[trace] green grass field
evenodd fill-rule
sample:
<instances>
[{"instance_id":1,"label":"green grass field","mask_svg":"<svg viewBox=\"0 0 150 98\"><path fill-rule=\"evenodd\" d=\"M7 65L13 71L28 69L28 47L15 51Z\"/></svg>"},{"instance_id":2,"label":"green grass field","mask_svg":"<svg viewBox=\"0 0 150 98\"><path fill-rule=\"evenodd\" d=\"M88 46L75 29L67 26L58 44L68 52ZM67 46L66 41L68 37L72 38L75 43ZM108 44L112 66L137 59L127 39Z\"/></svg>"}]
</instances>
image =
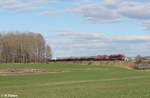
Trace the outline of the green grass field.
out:
<instances>
[{"instance_id":1,"label":"green grass field","mask_svg":"<svg viewBox=\"0 0 150 98\"><path fill-rule=\"evenodd\" d=\"M19 98L150 98L150 71L143 71L131 70L123 68L115 67L112 65L98 65L100 66L93 65L89 65L67 64L58 64L54 63L56 64L6 64L0 65L0 70L5 69L9 69L13 68L20 69L45 69L52 73L45 74L29 75L0 76L0 95L7 94L17 94ZM1 98L8 98L6 97L2 97L1 95Z\"/></svg>"}]
</instances>

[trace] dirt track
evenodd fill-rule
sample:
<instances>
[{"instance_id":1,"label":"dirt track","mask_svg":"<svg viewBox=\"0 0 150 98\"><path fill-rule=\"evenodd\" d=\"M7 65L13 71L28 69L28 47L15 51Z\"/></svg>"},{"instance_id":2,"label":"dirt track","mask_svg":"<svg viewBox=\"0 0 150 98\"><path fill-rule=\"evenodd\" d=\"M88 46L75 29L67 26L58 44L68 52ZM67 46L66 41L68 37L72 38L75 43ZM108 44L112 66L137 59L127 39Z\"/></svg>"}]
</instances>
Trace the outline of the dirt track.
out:
<instances>
[{"instance_id":1,"label":"dirt track","mask_svg":"<svg viewBox=\"0 0 150 98\"><path fill-rule=\"evenodd\" d=\"M51 74L62 73L64 72L59 72L57 71L53 72L55 71L51 72L50 71L43 69L0 69L0 76L14 76L27 75L32 75L45 74Z\"/></svg>"}]
</instances>

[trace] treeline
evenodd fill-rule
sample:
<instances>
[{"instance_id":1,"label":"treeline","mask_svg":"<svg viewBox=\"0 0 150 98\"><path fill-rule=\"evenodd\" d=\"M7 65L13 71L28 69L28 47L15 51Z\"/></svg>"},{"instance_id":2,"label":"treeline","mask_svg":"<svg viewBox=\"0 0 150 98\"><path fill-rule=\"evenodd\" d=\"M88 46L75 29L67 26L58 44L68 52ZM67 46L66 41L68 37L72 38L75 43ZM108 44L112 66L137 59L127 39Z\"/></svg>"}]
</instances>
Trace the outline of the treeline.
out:
<instances>
[{"instance_id":1,"label":"treeline","mask_svg":"<svg viewBox=\"0 0 150 98\"><path fill-rule=\"evenodd\" d=\"M45 40L43 36L41 34L37 33L25 32L26 33L16 32L12 33L12 32L10 33L0 33L0 63L42 63L48 61L46 60L52 56L52 55L50 46L47 45Z\"/></svg>"}]
</instances>

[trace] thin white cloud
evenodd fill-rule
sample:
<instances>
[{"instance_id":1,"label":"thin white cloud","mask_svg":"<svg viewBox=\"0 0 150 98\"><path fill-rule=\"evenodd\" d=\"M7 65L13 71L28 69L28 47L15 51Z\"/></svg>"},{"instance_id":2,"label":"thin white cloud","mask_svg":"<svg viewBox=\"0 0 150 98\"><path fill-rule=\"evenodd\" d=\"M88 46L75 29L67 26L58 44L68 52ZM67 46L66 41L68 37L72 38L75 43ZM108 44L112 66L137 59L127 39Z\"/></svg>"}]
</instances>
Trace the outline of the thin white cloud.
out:
<instances>
[{"instance_id":1,"label":"thin white cloud","mask_svg":"<svg viewBox=\"0 0 150 98\"><path fill-rule=\"evenodd\" d=\"M111 22L118 21L120 17L120 16L116 11L112 10L110 10L102 6L101 7L99 3L87 3L84 5L80 5L74 8L70 9L71 12L76 13L77 13L86 19L86 20L94 22Z\"/></svg>"},{"instance_id":2,"label":"thin white cloud","mask_svg":"<svg viewBox=\"0 0 150 98\"><path fill-rule=\"evenodd\" d=\"M144 3L134 2L124 2L122 5L122 7L118 8L119 12L122 16L134 19L140 19L145 20L146 19L150 19L150 2L149 2L145 4L146 3L142 4Z\"/></svg>"},{"instance_id":3,"label":"thin white cloud","mask_svg":"<svg viewBox=\"0 0 150 98\"><path fill-rule=\"evenodd\" d=\"M130 43L138 41L136 42L150 42L150 36L145 36L147 35L143 36L117 36L111 39L119 42L130 42Z\"/></svg>"},{"instance_id":4,"label":"thin white cloud","mask_svg":"<svg viewBox=\"0 0 150 98\"><path fill-rule=\"evenodd\" d=\"M116 7L120 4L121 0L104 0L104 5L112 8L115 7Z\"/></svg>"},{"instance_id":5,"label":"thin white cloud","mask_svg":"<svg viewBox=\"0 0 150 98\"><path fill-rule=\"evenodd\" d=\"M52 1L48 0L0 0L0 8L3 9L14 11L31 11L39 8L47 4L52 3L54 3L58 0L50 0Z\"/></svg>"},{"instance_id":6,"label":"thin white cloud","mask_svg":"<svg viewBox=\"0 0 150 98\"><path fill-rule=\"evenodd\" d=\"M143 22L144 30L150 30L150 21L145 21Z\"/></svg>"}]
</instances>

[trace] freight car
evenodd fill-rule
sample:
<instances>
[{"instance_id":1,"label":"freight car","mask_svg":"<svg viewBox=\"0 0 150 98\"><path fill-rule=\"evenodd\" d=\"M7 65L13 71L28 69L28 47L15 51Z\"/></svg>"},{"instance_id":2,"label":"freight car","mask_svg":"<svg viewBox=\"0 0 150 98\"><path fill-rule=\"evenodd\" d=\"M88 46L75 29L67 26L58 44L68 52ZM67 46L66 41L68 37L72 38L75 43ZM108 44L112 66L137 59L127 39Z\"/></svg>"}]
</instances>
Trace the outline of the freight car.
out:
<instances>
[{"instance_id":1,"label":"freight car","mask_svg":"<svg viewBox=\"0 0 150 98\"><path fill-rule=\"evenodd\" d=\"M116 54L118 55L100 55L96 56L96 60L99 61L113 61L117 60L124 61L126 60L126 56L125 56L121 54Z\"/></svg>"},{"instance_id":2,"label":"freight car","mask_svg":"<svg viewBox=\"0 0 150 98\"><path fill-rule=\"evenodd\" d=\"M124 61L126 58L126 56L119 54L117 55L110 55L109 58L111 60L119 60Z\"/></svg>"},{"instance_id":3,"label":"freight car","mask_svg":"<svg viewBox=\"0 0 150 98\"><path fill-rule=\"evenodd\" d=\"M121 61L125 61L126 59L127 58L123 55L119 54L115 55L105 55L91 56L87 57L89 56L85 57L87 56L83 57L74 57L60 58L49 60L52 61L117 61L115 60Z\"/></svg>"}]
</instances>

